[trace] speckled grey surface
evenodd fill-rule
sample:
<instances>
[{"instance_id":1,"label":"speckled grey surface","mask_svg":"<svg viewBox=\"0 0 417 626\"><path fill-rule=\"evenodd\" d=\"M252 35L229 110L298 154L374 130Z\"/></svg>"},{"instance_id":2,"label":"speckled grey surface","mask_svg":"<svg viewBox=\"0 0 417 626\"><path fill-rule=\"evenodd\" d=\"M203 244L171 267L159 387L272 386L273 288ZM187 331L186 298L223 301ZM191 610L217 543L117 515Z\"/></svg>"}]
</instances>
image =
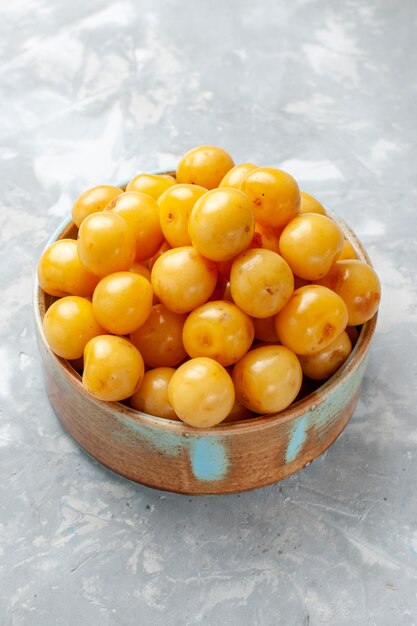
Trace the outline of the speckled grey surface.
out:
<instances>
[{"instance_id":1,"label":"speckled grey surface","mask_svg":"<svg viewBox=\"0 0 417 626\"><path fill-rule=\"evenodd\" d=\"M255 2L251 1L150 2L17 0L1 4L0 37L0 265L0 371L0 622L1 626L168 625L396 626L417 624L416 403L417 240L416 235L417 44L416 39L417 5L412 0ZM139 170L171 167L183 151L204 142L229 148L236 160L280 165L295 175L301 184L349 222L366 244L383 282L382 310L361 400L344 434L330 450L301 473L265 490L225 497L186 497L151 490L114 476L85 455L61 428L45 396L32 324L31 293L35 263L46 240L83 189L97 183L125 180Z\"/></svg>"}]
</instances>

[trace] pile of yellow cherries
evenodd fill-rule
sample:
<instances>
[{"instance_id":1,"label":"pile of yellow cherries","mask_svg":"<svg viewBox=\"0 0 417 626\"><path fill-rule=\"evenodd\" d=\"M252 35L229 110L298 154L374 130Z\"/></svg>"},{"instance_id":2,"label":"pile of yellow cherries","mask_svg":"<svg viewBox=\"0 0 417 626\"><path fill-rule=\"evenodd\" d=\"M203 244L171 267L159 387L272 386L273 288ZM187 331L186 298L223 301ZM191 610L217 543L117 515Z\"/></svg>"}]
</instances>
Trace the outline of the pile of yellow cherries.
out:
<instances>
[{"instance_id":1,"label":"pile of yellow cherries","mask_svg":"<svg viewBox=\"0 0 417 626\"><path fill-rule=\"evenodd\" d=\"M361 259L336 222L326 212L320 202L300 189L295 179L283 170L246 163L235 166L229 154L221 148L203 145L184 154L174 175L140 173L131 180L125 189L104 184L84 191L72 207L72 218L79 231L77 239L58 239L44 251L38 265L38 280L43 291L56 298L45 314L43 325L45 338L54 353L72 363L82 374L83 385L90 394L102 401L128 401L131 407L145 413L202 428L281 411L301 396L302 381L324 381L334 374L350 355L358 327L373 317L380 301L380 283L374 269Z\"/></svg>"}]
</instances>

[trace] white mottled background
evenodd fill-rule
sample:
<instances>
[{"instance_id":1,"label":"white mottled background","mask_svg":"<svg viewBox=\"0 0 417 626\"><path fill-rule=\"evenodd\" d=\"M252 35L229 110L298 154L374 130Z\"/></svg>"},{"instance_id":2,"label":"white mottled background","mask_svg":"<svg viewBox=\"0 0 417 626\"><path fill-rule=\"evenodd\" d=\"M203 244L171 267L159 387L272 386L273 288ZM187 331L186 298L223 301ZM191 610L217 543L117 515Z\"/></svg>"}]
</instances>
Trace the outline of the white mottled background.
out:
<instances>
[{"instance_id":1,"label":"white mottled background","mask_svg":"<svg viewBox=\"0 0 417 626\"><path fill-rule=\"evenodd\" d=\"M0 3L0 474L0 626L108 626L154 625L411 626L417 624L416 406L417 236L417 4L412 0L190 1L18 0ZM171 167L185 150L200 143L219 144L231 151L236 160L281 165L299 178L300 184L348 221L365 242L383 282L382 312L361 400L343 436L328 452L301 473L277 485L238 496L193 498L154 491L118 478L87 457L65 433L50 408L43 387L32 322L31 291L36 262L46 240L84 188L98 183L123 181L140 170Z\"/></svg>"}]
</instances>

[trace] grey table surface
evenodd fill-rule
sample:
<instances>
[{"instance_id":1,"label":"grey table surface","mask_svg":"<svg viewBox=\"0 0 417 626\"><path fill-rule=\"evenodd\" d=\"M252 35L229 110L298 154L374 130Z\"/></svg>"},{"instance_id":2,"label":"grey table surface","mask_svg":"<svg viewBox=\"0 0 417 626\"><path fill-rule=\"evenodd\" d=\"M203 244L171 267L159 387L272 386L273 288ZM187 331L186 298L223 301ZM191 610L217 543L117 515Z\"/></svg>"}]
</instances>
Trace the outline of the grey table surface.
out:
<instances>
[{"instance_id":1,"label":"grey table surface","mask_svg":"<svg viewBox=\"0 0 417 626\"><path fill-rule=\"evenodd\" d=\"M417 624L416 407L417 235L417 72L417 4L411 0L333 0L156 2L17 0L0 4L0 296L0 622L1 626L98 625L306 625L395 626ZM383 298L377 332L360 402L342 437L307 469L273 486L244 494L220 497L191 497L159 492L124 480L95 463L67 436L51 409L44 391L32 320L31 291L36 262L48 236L69 211L74 198L89 185L126 180L138 171L172 167L186 149L204 143L222 145L239 161L281 166L297 177L302 188L314 194L349 223L364 241L383 282Z\"/></svg>"}]
</instances>

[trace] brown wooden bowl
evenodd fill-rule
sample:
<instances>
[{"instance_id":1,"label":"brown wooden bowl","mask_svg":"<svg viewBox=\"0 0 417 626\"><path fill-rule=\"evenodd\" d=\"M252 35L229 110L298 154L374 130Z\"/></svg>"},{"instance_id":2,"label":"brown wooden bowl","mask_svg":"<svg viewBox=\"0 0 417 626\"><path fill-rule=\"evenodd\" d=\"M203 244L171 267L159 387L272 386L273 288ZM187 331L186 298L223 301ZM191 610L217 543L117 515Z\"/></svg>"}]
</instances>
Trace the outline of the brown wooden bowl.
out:
<instances>
[{"instance_id":1,"label":"brown wooden bowl","mask_svg":"<svg viewBox=\"0 0 417 626\"><path fill-rule=\"evenodd\" d=\"M223 494L244 491L271 484L297 471L309 463L329 447L343 430L355 409L367 363L369 348L376 324L376 315L361 328L357 342L350 356L337 373L316 390L278 414L258 417L244 421L227 423L208 429L196 429L179 422L144 414L117 402L105 402L97 400L85 391L80 376L67 361L55 355L46 343L42 327L43 316L54 299L43 292L36 281L34 296L36 334L42 361L46 391L57 415L66 429L87 452L104 465L117 473L134 481L156 488L185 494ZM54 234L47 245L58 239L77 236L77 228L68 219ZM347 237L363 259L369 263L369 258L359 240L347 225L337 219Z\"/></svg>"}]
</instances>

